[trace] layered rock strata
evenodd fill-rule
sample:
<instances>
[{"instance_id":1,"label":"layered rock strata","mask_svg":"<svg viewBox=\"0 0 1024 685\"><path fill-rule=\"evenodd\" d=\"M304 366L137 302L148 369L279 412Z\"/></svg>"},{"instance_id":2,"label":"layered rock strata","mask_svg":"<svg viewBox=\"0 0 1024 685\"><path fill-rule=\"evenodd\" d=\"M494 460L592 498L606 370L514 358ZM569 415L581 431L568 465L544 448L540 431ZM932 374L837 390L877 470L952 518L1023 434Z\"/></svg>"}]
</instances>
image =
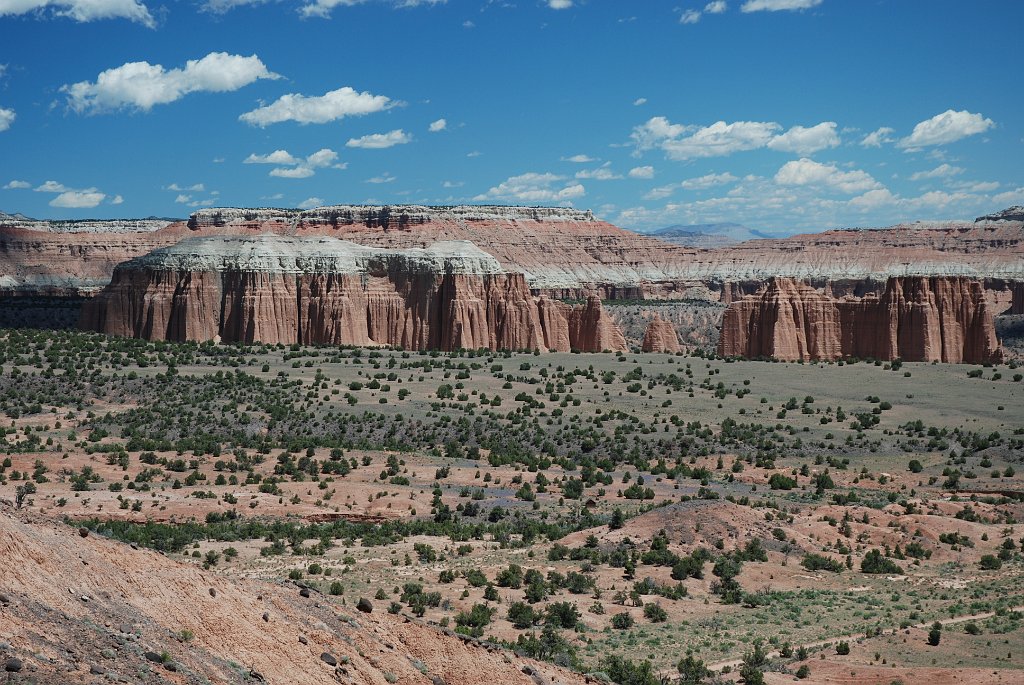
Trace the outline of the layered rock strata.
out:
<instances>
[{"instance_id":1,"label":"layered rock strata","mask_svg":"<svg viewBox=\"0 0 1024 685\"><path fill-rule=\"evenodd\" d=\"M769 357L785 361L833 360L850 357L889 360L981 363L1001 361L1002 353L993 323L993 314L979 280L962 277L898 277L888 279L881 295L847 296L838 297L795 279L774 278L757 293L732 302L724 313L718 351L722 356Z\"/></svg>"},{"instance_id":2,"label":"layered rock strata","mask_svg":"<svg viewBox=\"0 0 1024 685\"><path fill-rule=\"evenodd\" d=\"M645 331L642 343L642 352L676 353L681 350L677 334L673 325L656 314L649 323Z\"/></svg>"},{"instance_id":3,"label":"layered rock strata","mask_svg":"<svg viewBox=\"0 0 1024 685\"><path fill-rule=\"evenodd\" d=\"M327 344L386 345L417 349L483 348L600 351L626 349L625 342L595 296L576 306L531 295L524 274L506 271L492 256L465 241L436 243L425 249L389 250L371 248L333 238L262 235L190 238L117 266L110 285L84 307L79 327L114 335L160 340Z\"/></svg>"}]
</instances>

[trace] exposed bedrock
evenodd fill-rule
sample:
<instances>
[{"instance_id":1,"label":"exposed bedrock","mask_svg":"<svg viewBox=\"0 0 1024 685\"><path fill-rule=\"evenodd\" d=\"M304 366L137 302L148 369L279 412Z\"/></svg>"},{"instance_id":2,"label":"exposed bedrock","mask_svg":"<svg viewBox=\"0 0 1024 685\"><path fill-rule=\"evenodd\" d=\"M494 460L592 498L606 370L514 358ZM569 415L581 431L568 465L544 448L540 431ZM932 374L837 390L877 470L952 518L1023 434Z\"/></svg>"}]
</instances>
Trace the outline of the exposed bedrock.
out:
<instances>
[{"instance_id":1,"label":"exposed bedrock","mask_svg":"<svg viewBox=\"0 0 1024 685\"><path fill-rule=\"evenodd\" d=\"M190 238L117 266L110 284L83 308L81 328L115 335L159 340L329 344L386 345L417 349L483 348L600 351L626 349L626 342L595 296L578 306L531 295L523 274L505 271L493 257L465 241L438 243L425 249L389 250L370 248L332 238L264 236Z\"/></svg>"},{"instance_id":2,"label":"exposed bedrock","mask_svg":"<svg viewBox=\"0 0 1024 685\"><path fill-rule=\"evenodd\" d=\"M787 361L832 360L851 357L890 360L980 363L1001 361L1002 353L993 322L993 313L980 280L963 277L896 277L888 279L881 295L870 293L861 297L846 295L839 297L797 279L773 278L757 293L732 302L724 314L718 350L722 356L769 357Z\"/></svg>"},{"instance_id":3,"label":"exposed bedrock","mask_svg":"<svg viewBox=\"0 0 1024 685\"><path fill-rule=\"evenodd\" d=\"M643 338L642 347L642 352L657 352L676 353L682 349L674 326L669 322L663 319L656 313L648 325Z\"/></svg>"}]
</instances>

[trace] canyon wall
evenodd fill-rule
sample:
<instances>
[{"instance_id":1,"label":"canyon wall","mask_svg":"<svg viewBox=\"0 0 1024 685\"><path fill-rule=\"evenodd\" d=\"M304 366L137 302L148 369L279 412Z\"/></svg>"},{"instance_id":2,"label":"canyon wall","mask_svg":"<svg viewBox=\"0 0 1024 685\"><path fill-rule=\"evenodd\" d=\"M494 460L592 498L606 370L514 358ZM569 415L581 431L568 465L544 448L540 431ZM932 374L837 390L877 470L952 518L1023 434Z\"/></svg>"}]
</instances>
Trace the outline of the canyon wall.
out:
<instances>
[{"instance_id":1,"label":"canyon wall","mask_svg":"<svg viewBox=\"0 0 1024 685\"><path fill-rule=\"evenodd\" d=\"M656 313L646 328L641 346L642 352L676 353L682 349L674 326L669 322L663 319Z\"/></svg>"},{"instance_id":2,"label":"canyon wall","mask_svg":"<svg viewBox=\"0 0 1024 685\"><path fill-rule=\"evenodd\" d=\"M847 295L839 297L796 279L774 278L756 294L733 301L724 313L718 351L722 356L769 357L785 361L832 360L851 357L890 360L972 363L999 362L1003 354L995 333L992 311L980 280L957 276L947 277L894 277L888 279L881 295L871 293L861 297Z\"/></svg>"},{"instance_id":3,"label":"canyon wall","mask_svg":"<svg viewBox=\"0 0 1024 685\"><path fill-rule=\"evenodd\" d=\"M590 297L584 304L572 305L531 295L524 274L506 271L492 256L464 241L438 243L424 249L386 250L365 247L333 238L263 235L190 238L117 266L110 284L84 306L79 327L114 335L161 340L370 345L402 346L408 349L442 349L473 348L601 351L626 349L625 340L603 310L599 297Z\"/></svg>"}]
</instances>

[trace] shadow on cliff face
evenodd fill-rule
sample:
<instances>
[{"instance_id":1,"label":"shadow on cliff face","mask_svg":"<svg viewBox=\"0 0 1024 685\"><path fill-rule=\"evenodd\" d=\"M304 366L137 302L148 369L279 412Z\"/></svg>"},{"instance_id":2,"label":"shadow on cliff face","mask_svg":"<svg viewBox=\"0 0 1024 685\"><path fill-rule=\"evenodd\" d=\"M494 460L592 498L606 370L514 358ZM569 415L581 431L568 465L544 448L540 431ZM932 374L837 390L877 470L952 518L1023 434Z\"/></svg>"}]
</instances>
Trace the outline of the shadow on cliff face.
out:
<instances>
[{"instance_id":1,"label":"shadow on cliff face","mask_svg":"<svg viewBox=\"0 0 1024 685\"><path fill-rule=\"evenodd\" d=\"M995 317L994 321L997 334L1001 341L1007 359L1024 359L1024 315L1005 315Z\"/></svg>"}]
</instances>

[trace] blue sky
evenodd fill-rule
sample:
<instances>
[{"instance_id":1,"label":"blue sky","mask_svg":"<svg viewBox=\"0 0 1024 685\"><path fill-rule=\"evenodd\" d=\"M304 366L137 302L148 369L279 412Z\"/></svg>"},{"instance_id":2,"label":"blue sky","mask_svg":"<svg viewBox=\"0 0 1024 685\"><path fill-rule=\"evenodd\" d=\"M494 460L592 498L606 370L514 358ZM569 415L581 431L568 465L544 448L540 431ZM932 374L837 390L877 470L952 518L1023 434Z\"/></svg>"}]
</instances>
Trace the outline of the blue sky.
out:
<instances>
[{"instance_id":1,"label":"blue sky","mask_svg":"<svg viewBox=\"0 0 1024 685\"><path fill-rule=\"evenodd\" d=\"M1006 29L1024 22L1024 4L1015 0L680 0L446 0L0 0L0 209L40 217L184 216L202 206L303 206L332 203L473 203L569 205L594 209L601 217L628 228L734 221L765 230L787 232L973 216L1024 202L1024 98L1019 51Z\"/></svg>"}]
</instances>

